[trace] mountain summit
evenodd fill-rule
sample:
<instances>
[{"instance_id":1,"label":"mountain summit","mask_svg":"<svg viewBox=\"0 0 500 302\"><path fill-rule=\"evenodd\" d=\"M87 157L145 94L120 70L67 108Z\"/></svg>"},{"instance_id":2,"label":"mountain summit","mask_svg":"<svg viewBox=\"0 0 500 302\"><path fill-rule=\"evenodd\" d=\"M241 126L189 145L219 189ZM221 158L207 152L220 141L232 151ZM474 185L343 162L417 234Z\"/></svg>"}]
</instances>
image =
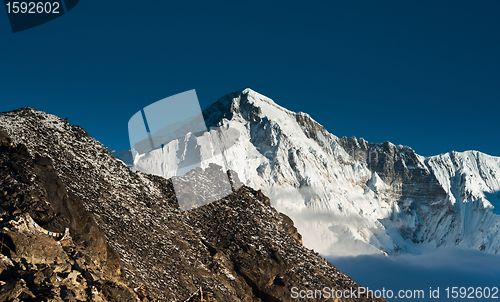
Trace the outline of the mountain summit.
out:
<instances>
[{"instance_id":1,"label":"mountain summit","mask_svg":"<svg viewBox=\"0 0 500 302\"><path fill-rule=\"evenodd\" d=\"M500 159L476 151L454 152L431 157L420 156L411 148L386 142L381 144L370 143L361 138L339 138L329 132L306 113L295 113L276 104L273 100L250 89L246 89L224 96L204 111L207 127L223 127L236 130L241 134L236 144L224 152L227 168L236 171L241 181L248 186L262 189L269 197L274 207L292 218L303 237L304 244L324 255L338 255L414 253L418 254L425 250L448 246L466 247L496 254L500 253ZM186 140L181 139L168 144L161 150L155 150L145 155L135 156L133 165L137 170L146 165L157 175L172 177L177 165L169 160ZM201 154L202 167L208 166L215 154ZM217 135L212 130L208 135Z\"/></svg>"}]
</instances>

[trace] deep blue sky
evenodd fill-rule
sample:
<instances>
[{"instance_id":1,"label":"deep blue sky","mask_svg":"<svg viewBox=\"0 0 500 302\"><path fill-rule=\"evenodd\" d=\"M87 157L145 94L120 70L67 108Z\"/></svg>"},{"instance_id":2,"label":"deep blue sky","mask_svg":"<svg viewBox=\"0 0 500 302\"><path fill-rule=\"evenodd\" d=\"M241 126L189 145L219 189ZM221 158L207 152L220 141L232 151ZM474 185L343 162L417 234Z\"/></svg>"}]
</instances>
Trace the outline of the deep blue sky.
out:
<instances>
[{"instance_id":1,"label":"deep blue sky","mask_svg":"<svg viewBox=\"0 0 500 302\"><path fill-rule=\"evenodd\" d=\"M248 87L272 98L279 104L291 110L307 112L335 135L362 137L372 142L390 141L410 146L423 155L433 155L449 151L475 149L500 157L498 122L500 108L500 1L248 1L241 3L234 1L114 1L81 0L77 7L61 18L25 32L11 34L5 11L0 10L0 112L28 105L57 115L83 127L106 146L119 150L128 148L127 120L141 108L165 97L195 88L203 108L227 93Z\"/></svg>"}]
</instances>

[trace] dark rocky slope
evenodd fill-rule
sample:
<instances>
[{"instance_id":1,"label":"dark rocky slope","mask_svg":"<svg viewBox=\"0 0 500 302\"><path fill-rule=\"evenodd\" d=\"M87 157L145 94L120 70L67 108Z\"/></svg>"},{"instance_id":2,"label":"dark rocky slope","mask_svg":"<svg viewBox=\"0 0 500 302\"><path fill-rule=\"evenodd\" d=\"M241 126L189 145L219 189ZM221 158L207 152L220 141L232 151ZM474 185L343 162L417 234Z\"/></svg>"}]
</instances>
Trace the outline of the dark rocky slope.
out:
<instances>
[{"instance_id":1,"label":"dark rocky slope","mask_svg":"<svg viewBox=\"0 0 500 302\"><path fill-rule=\"evenodd\" d=\"M0 301L149 301L157 299L164 301L184 301L189 298L219 301L291 301L290 290L294 286L306 289L321 289L326 286L343 289L357 286L353 281L319 256L301 245L300 238L290 219L271 207L268 199L260 192L244 186L224 199L184 213L180 212L171 181L158 177L132 172L82 129L56 117L30 108L0 114L0 187L1 217L3 225L0 267ZM51 237L38 231L25 222L28 213L40 227L52 232L63 233L67 227L70 234L58 243Z\"/></svg>"}]
</instances>

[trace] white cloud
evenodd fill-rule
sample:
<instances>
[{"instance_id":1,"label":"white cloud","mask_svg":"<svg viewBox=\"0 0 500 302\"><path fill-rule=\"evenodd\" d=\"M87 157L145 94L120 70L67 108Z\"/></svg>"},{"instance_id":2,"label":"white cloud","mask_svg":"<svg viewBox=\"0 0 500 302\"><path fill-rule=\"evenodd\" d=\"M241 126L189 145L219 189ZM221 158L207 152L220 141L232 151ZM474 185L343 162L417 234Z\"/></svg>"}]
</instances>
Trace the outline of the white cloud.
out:
<instances>
[{"instance_id":1,"label":"white cloud","mask_svg":"<svg viewBox=\"0 0 500 302\"><path fill-rule=\"evenodd\" d=\"M409 290L422 289L425 293L425 297L429 298L429 288L440 288L440 299L434 299L430 301L449 301L455 299L446 299L446 287L481 287L500 288L500 256L469 249L451 248L444 248L439 250L421 255L412 255L408 254L390 257L373 255L365 255L354 257L344 257L328 258L329 261L359 284L374 290L383 288L392 290L395 294L400 290ZM471 299L475 301L489 301L497 299ZM387 299L394 302L402 299ZM426 302L428 299L418 299ZM500 300L500 291L497 296Z\"/></svg>"}]
</instances>

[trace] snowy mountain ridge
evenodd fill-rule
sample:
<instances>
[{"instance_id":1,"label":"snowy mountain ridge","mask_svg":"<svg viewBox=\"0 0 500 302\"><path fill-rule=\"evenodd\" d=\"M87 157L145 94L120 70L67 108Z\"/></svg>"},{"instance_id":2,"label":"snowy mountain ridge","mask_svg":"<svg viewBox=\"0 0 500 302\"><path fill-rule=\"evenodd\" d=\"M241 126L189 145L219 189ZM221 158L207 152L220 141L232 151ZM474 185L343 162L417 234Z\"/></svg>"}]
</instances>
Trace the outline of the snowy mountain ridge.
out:
<instances>
[{"instance_id":1,"label":"snowy mountain ridge","mask_svg":"<svg viewBox=\"0 0 500 302\"><path fill-rule=\"evenodd\" d=\"M223 133L213 130L198 137L189 134L185 137L168 143L164 147L142 155L134 154L133 169L149 171L160 176L171 177L184 160L178 153L189 144L206 145L207 139L213 145L199 154L204 168L211 162L221 162L222 155L227 169L236 171L241 181L249 186L263 190L276 208L292 218L303 237L304 244L324 255L349 255L383 253L420 253L428 249L452 245L477 249L496 254L500 253L500 159L476 151L454 152L426 158L418 155L410 148L386 142L382 144L369 143L362 139L336 137L305 113L295 113L278 105L272 100L250 89L246 89L223 97L204 111L207 126L238 130L240 136L235 144L221 155L216 152L217 144L224 140Z\"/></svg>"}]
</instances>

